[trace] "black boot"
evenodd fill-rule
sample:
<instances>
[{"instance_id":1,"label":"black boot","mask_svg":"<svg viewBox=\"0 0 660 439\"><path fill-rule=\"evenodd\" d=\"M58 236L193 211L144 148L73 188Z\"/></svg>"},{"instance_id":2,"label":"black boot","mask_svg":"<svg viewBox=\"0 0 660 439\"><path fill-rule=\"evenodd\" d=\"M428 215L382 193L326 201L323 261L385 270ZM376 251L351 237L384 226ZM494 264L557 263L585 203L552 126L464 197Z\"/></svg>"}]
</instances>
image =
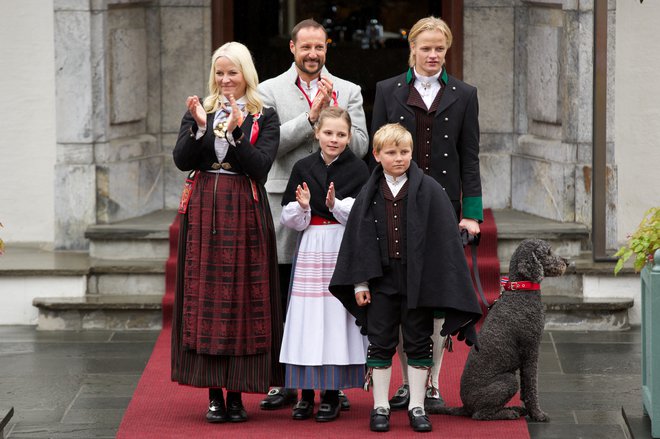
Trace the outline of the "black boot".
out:
<instances>
[{"instance_id":1,"label":"black boot","mask_svg":"<svg viewBox=\"0 0 660 439\"><path fill-rule=\"evenodd\" d=\"M279 387L274 387L269 391L267 395L260 403L260 408L263 410L275 410L289 406L293 404L297 401L298 393L296 389L290 389Z\"/></svg>"},{"instance_id":2,"label":"black boot","mask_svg":"<svg viewBox=\"0 0 660 439\"><path fill-rule=\"evenodd\" d=\"M377 407L371 411L370 418L370 430L376 432L385 432L389 431L389 426L390 410L386 408L382 407Z\"/></svg>"},{"instance_id":3,"label":"black boot","mask_svg":"<svg viewBox=\"0 0 660 439\"><path fill-rule=\"evenodd\" d=\"M292 419L297 420L302 420L309 419L313 415L314 407L314 402L315 394L313 389L302 389L302 395L301 400L297 402L293 408L292 413Z\"/></svg>"},{"instance_id":4,"label":"black boot","mask_svg":"<svg viewBox=\"0 0 660 439\"><path fill-rule=\"evenodd\" d=\"M341 409L340 403L339 390L326 390L323 395L319 408L316 415L316 421L321 422L326 422L334 420L338 417Z\"/></svg>"},{"instance_id":5,"label":"black boot","mask_svg":"<svg viewBox=\"0 0 660 439\"><path fill-rule=\"evenodd\" d=\"M425 413L423 408L419 407L416 407L408 411L410 425L415 432L428 432L432 431L432 425L430 420Z\"/></svg>"},{"instance_id":6,"label":"black boot","mask_svg":"<svg viewBox=\"0 0 660 439\"><path fill-rule=\"evenodd\" d=\"M218 388L209 388L209 407L206 416L207 421L211 423L222 423L227 421L227 413L223 396L222 389Z\"/></svg>"},{"instance_id":7,"label":"black boot","mask_svg":"<svg viewBox=\"0 0 660 439\"><path fill-rule=\"evenodd\" d=\"M244 422L248 420L247 413L242 403L241 394L240 392L227 392L227 417L230 422Z\"/></svg>"},{"instance_id":8,"label":"black boot","mask_svg":"<svg viewBox=\"0 0 660 439\"><path fill-rule=\"evenodd\" d=\"M393 397L389 401L391 411L392 410L400 410L407 409L409 404L410 398L409 384L403 384L398 388Z\"/></svg>"}]
</instances>

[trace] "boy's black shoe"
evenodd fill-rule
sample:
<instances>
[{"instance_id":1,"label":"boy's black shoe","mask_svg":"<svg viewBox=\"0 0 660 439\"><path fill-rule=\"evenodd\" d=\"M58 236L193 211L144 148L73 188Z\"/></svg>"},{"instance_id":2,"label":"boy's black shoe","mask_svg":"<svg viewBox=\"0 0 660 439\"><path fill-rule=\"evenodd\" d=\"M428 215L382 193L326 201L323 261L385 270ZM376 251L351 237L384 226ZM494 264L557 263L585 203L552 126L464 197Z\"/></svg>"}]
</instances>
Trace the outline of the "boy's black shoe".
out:
<instances>
[{"instance_id":1,"label":"boy's black shoe","mask_svg":"<svg viewBox=\"0 0 660 439\"><path fill-rule=\"evenodd\" d=\"M227 421L227 413L223 399L217 400L214 399L210 401L208 410L206 416L207 422L214 423L222 423Z\"/></svg>"},{"instance_id":2,"label":"boy's black shoe","mask_svg":"<svg viewBox=\"0 0 660 439\"><path fill-rule=\"evenodd\" d=\"M333 403L322 402L320 405L315 418L317 422L326 422L331 421L335 419L339 416L340 412L340 403L338 402L333 404Z\"/></svg>"},{"instance_id":3,"label":"boy's black shoe","mask_svg":"<svg viewBox=\"0 0 660 439\"><path fill-rule=\"evenodd\" d=\"M237 399L238 400L233 400L227 404L227 417L230 422L244 422L248 419L246 410L245 410L241 400Z\"/></svg>"},{"instance_id":4,"label":"boy's black shoe","mask_svg":"<svg viewBox=\"0 0 660 439\"><path fill-rule=\"evenodd\" d=\"M308 401L304 400L300 400L294 405L292 412L292 419L297 420L304 420L310 418L313 414L314 404Z\"/></svg>"},{"instance_id":5,"label":"boy's black shoe","mask_svg":"<svg viewBox=\"0 0 660 439\"><path fill-rule=\"evenodd\" d=\"M409 404L410 398L409 385L405 384L399 387L395 393L395 394L389 401L390 406L391 410L398 410L407 409Z\"/></svg>"},{"instance_id":6,"label":"boy's black shoe","mask_svg":"<svg viewBox=\"0 0 660 439\"><path fill-rule=\"evenodd\" d=\"M409 421L411 426L415 432L428 432L432 431L432 425L430 420L425 413L423 408L419 407L416 407L408 411Z\"/></svg>"},{"instance_id":7,"label":"boy's black shoe","mask_svg":"<svg viewBox=\"0 0 660 439\"><path fill-rule=\"evenodd\" d=\"M370 422L370 430L376 432L385 432L389 431L389 424L390 410L386 408L382 407L377 407L371 411Z\"/></svg>"},{"instance_id":8,"label":"boy's black shoe","mask_svg":"<svg viewBox=\"0 0 660 439\"><path fill-rule=\"evenodd\" d=\"M293 404L297 401L298 395L298 391L295 389L288 389L279 387L275 387L270 390L265 398L260 403L260 408L263 410L273 410L283 408Z\"/></svg>"}]
</instances>

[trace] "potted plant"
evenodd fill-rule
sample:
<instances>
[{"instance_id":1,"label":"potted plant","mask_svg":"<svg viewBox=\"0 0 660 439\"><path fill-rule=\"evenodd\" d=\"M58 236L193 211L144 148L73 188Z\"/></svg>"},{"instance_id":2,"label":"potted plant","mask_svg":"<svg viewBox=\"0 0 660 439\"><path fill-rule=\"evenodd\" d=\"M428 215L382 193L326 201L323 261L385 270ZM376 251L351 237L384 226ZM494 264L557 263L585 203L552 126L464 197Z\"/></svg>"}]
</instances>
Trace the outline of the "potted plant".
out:
<instances>
[{"instance_id":1,"label":"potted plant","mask_svg":"<svg viewBox=\"0 0 660 439\"><path fill-rule=\"evenodd\" d=\"M660 207L653 207L646 212L638 228L630 235L626 244L619 249L615 255L619 258L614 270L615 274L621 270L624 264L633 254L635 255L634 268L636 272L641 271L640 281L641 285L641 349L642 401L645 412L650 416L652 437L660 437L660 345L658 326L660 322L660 303L657 299L660 295Z\"/></svg>"},{"instance_id":2,"label":"potted plant","mask_svg":"<svg viewBox=\"0 0 660 439\"><path fill-rule=\"evenodd\" d=\"M656 250L660 249L660 207L653 207L646 211L644 217L638 227L630 236L626 244L618 249L614 256L619 258L614 269L615 275L622 269L625 262L635 253L634 268L635 272L639 272L648 264L653 262L653 256Z\"/></svg>"}]
</instances>

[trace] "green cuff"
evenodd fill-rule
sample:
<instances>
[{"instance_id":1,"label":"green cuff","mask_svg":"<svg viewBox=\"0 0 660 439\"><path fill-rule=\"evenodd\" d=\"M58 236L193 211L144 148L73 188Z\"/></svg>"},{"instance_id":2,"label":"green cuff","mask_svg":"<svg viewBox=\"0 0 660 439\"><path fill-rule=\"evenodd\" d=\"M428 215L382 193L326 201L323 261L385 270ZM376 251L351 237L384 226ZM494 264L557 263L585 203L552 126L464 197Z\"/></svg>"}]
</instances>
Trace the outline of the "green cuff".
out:
<instances>
[{"instance_id":1,"label":"green cuff","mask_svg":"<svg viewBox=\"0 0 660 439\"><path fill-rule=\"evenodd\" d=\"M407 363L409 366L424 367L431 367L433 366L433 362L432 358L424 359L416 359L418 360L408 358Z\"/></svg>"},{"instance_id":2,"label":"green cuff","mask_svg":"<svg viewBox=\"0 0 660 439\"><path fill-rule=\"evenodd\" d=\"M433 314L434 319L441 319L445 318L445 312L441 310L434 310L434 316Z\"/></svg>"},{"instance_id":3,"label":"green cuff","mask_svg":"<svg viewBox=\"0 0 660 439\"><path fill-rule=\"evenodd\" d=\"M482 197L464 197L462 200L462 217L476 220L483 223L483 212Z\"/></svg>"},{"instance_id":4,"label":"green cuff","mask_svg":"<svg viewBox=\"0 0 660 439\"><path fill-rule=\"evenodd\" d=\"M367 359L367 367L372 368L386 368L391 366L392 364L392 360Z\"/></svg>"}]
</instances>

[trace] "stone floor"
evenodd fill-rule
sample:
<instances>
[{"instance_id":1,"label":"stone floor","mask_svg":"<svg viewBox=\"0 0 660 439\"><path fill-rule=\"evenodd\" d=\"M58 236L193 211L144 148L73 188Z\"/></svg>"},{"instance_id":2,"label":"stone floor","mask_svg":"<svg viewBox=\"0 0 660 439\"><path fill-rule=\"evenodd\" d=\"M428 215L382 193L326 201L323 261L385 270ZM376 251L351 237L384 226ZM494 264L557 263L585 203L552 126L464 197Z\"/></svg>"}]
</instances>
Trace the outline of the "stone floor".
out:
<instances>
[{"instance_id":1,"label":"stone floor","mask_svg":"<svg viewBox=\"0 0 660 439\"><path fill-rule=\"evenodd\" d=\"M14 406L15 414L5 429L6 438L113 438L155 342L158 331L130 332L100 331L68 332L40 332L25 326L0 326L0 408ZM551 418L551 423L529 423L530 436L536 439L605 438L650 438L650 421L643 416L640 393L640 333L638 328L623 332L547 332L543 340L539 378L541 405Z\"/></svg>"}]
</instances>

